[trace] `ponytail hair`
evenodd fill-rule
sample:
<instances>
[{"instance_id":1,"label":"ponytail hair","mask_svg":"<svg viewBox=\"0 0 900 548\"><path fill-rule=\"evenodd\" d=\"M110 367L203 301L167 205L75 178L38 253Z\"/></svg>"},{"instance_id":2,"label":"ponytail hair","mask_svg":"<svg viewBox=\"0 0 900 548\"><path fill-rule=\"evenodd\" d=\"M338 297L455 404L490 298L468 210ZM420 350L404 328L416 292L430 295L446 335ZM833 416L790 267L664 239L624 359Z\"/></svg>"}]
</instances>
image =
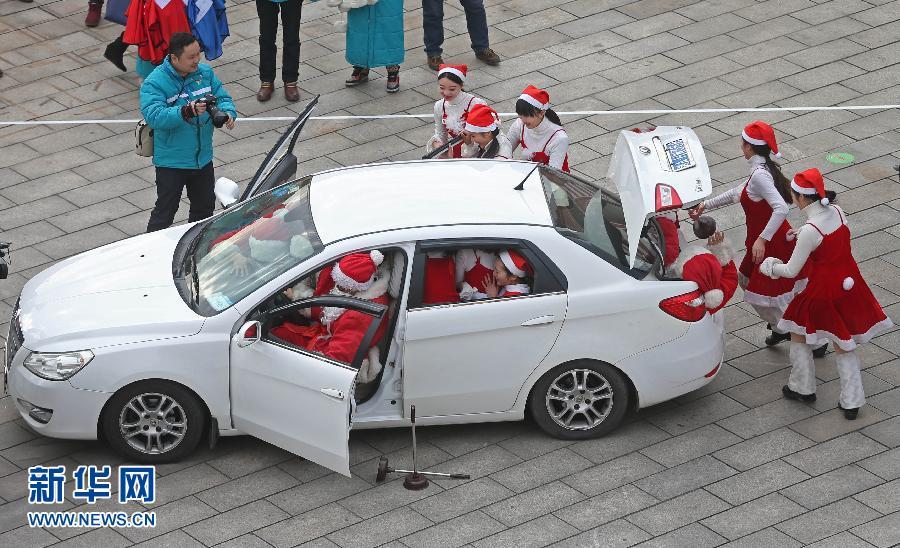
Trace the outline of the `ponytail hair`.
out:
<instances>
[{"instance_id":1,"label":"ponytail hair","mask_svg":"<svg viewBox=\"0 0 900 548\"><path fill-rule=\"evenodd\" d=\"M516 115L533 117L538 115L541 110L530 103L522 99L518 99L516 103ZM560 119L557 113L551 109L548 109L544 111L546 118L556 125L562 126Z\"/></svg>"},{"instance_id":2,"label":"ponytail hair","mask_svg":"<svg viewBox=\"0 0 900 548\"><path fill-rule=\"evenodd\" d=\"M824 198L828 198L829 204L836 204L837 194L835 191L827 190L826 189ZM822 200L823 197L817 193L813 194L803 195L807 199L814 202ZM792 189L792 193L797 196L800 196L801 194L797 192Z\"/></svg>"},{"instance_id":3,"label":"ponytail hair","mask_svg":"<svg viewBox=\"0 0 900 548\"><path fill-rule=\"evenodd\" d=\"M752 149L755 154L764 158L766 163L766 167L774 179L775 187L787 204L792 203L792 190L790 186L790 181L782 172L779 165L771 157L771 148L767 145L756 145L751 143L747 143Z\"/></svg>"}]
</instances>

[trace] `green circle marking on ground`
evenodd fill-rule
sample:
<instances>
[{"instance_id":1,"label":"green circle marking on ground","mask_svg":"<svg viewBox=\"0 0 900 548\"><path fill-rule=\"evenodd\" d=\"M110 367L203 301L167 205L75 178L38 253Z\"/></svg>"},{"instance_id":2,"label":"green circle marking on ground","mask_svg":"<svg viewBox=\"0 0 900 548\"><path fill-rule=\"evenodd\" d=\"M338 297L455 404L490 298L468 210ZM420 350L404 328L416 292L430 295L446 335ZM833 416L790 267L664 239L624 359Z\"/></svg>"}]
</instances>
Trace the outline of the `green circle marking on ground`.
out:
<instances>
[{"instance_id":1,"label":"green circle marking on ground","mask_svg":"<svg viewBox=\"0 0 900 548\"><path fill-rule=\"evenodd\" d=\"M854 162L854 156L849 153L833 153L826 156L826 161L836 164L848 164Z\"/></svg>"}]
</instances>

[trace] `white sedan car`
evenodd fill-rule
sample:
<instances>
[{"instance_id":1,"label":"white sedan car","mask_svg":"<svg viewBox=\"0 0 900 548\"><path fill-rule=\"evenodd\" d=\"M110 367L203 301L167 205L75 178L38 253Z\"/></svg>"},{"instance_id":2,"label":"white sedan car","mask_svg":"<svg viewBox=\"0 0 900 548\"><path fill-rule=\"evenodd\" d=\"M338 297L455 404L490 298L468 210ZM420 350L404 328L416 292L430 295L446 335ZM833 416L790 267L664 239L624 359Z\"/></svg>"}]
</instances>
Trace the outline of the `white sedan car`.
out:
<instances>
[{"instance_id":1,"label":"white sedan car","mask_svg":"<svg viewBox=\"0 0 900 548\"><path fill-rule=\"evenodd\" d=\"M249 434L349 476L349 429L406 426L412 404L420 425L522 420L528 413L548 434L570 440L599 436L617 427L628 410L666 401L707 384L717 373L723 354L722 325L697 305L697 284L664 277L660 251L663 241L653 216L665 210L692 205L711 191L702 145L688 128L659 128L650 134L622 133L611 172L623 198L577 177L527 162L482 160L418 161L348 167L291 180L297 164L291 150L308 111L286 132L240 200L212 219L130 238L69 258L36 275L25 286L11 318L5 361L7 386L23 419L36 431L54 438L103 439L131 460L158 463L183 458L206 436ZM516 249L534 268L530 295L463 302L425 303L424 263L435 251L450 258L463 249ZM375 318L352 360L341 361L291 344L271 333L274 326L316 318L321 306L355 310ZM296 287L314 287L318 272L349 253L378 249L387 257L378 273L386 291L388 305L346 296L298 296ZM278 210L290 245L246 234ZM239 256L242 241L264 253ZM295 288L294 301L284 295L287 288Z\"/></svg>"}]
</instances>

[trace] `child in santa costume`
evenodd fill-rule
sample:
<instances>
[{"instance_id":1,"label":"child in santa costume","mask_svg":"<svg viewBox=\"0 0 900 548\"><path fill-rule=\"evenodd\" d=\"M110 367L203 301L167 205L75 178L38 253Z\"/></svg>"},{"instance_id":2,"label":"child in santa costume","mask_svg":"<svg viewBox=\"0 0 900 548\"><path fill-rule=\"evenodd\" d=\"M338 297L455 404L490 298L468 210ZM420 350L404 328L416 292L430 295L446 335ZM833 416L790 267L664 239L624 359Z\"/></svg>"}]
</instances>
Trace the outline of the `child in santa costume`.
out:
<instances>
[{"instance_id":1,"label":"child in santa costume","mask_svg":"<svg viewBox=\"0 0 900 548\"><path fill-rule=\"evenodd\" d=\"M701 216L694 222L693 230L700 242L685 246L671 266L671 274L682 279L696 282L703 295L703 304L708 310L710 314L714 314L724 307L734 294L738 284L738 270L732 259L733 253L722 232L716 232L716 221L708 216Z\"/></svg>"},{"instance_id":2,"label":"child in santa costume","mask_svg":"<svg viewBox=\"0 0 900 548\"><path fill-rule=\"evenodd\" d=\"M568 160L569 139L561 124L559 117L550 107L549 93L530 84L524 89L516 103L516 112L518 116L509 129L507 135L514 151L518 149L517 158L552 166L565 172L570 172Z\"/></svg>"},{"instance_id":3,"label":"child in santa costume","mask_svg":"<svg viewBox=\"0 0 900 548\"><path fill-rule=\"evenodd\" d=\"M810 345L819 345L830 340L834 344L841 387L839 405L847 419L854 420L865 399L860 373L860 361L855 351L857 346L889 330L894 324L885 314L861 275L858 266L851 253L851 237L843 211L833 203L836 193L825 190L823 176L815 167L797 174L791 183L794 201L806 216L807 222L796 231L796 246L786 264L780 257L767 257L760 266L761 273L773 279L793 278L809 264L808 285L791 301L777 327L791 334L790 360L792 367L788 384L781 388L785 397L809 402L815 401L816 379Z\"/></svg>"},{"instance_id":4,"label":"child in santa costume","mask_svg":"<svg viewBox=\"0 0 900 548\"><path fill-rule=\"evenodd\" d=\"M473 157L482 158L512 159L512 146L506 135L502 133L499 116L495 110L485 104L476 104L471 110L467 117L464 132L467 141L478 147L474 152Z\"/></svg>"},{"instance_id":5,"label":"child in santa costume","mask_svg":"<svg viewBox=\"0 0 900 548\"><path fill-rule=\"evenodd\" d=\"M441 64L438 71L438 81L441 99L434 103L434 114L435 132L429 141L426 152L430 152L455 138L460 136L465 127L467 117L475 105L486 104L484 100L463 90L467 72L467 65L457 65ZM475 153L461 142L449 149L444 157L450 158L470 157Z\"/></svg>"},{"instance_id":6,"label":"child in santa costume","mask_svg":"<svg viewBox=\"0 0 900 548\"><path fill-rule=\"evenodd\" d=\"M425 262L424 283L422 301L424 305L455 303L460 301L460 296L456 287L456 266L454 257L442 251L433 251L427 253Z\"/></svg>"},{"instance_id":7,"label":"child in santa costume","mask_svg":"<svg viewBox=\"0 0 900 548\"><path fill-rule=\"evenodd\" d=\"M797 278L787 277L774 280L762 275L757 267L765 257L770 256L786 261L793 251L794 242L788 240L787 235L792 226L786 221L790 196L789 182L771 156L780 157L774 131L769 125L761 121L756 121L747 125L742 132L742 151L751 168L751 174L745 183L709 200L704 201L690 212L691 218L697 218L702 212L737 203L741 203L746 219L745 255L739 266L740 283L744 291L744 298L769 325L772 331L765 339L766 345L771 346L789 339L789 335L777 327L784 311L792 299L806 284L805 273L798 272ZM818 351L824 356L824 348Z\"/></svg>"},{"instance_id":8,"label":"child in santa costume","mask_svg":"<svg viewBox=\"0 0 900 548\"><path fill-rule=\"evenodd\" d=\"M459 288L459 297L461 301L479 300L487 298L485 279L493 273L497 254L479 249L462 249L457 252L455 260L456 276L456 281Z\"/></svg>"},{"instance_id":9,"label":"child in santa costume","mask_svg":"<svg viewBox=\"0 0 900 548\"><path fill-rule=\"evenodd\" d=\"M508 249L500 252L496 260L493 273L484 280L487 298L500 298L526 295L530 293L531 285L534 276L532 267L522 255L513 249Z\"/></svg>"}]
</instances>

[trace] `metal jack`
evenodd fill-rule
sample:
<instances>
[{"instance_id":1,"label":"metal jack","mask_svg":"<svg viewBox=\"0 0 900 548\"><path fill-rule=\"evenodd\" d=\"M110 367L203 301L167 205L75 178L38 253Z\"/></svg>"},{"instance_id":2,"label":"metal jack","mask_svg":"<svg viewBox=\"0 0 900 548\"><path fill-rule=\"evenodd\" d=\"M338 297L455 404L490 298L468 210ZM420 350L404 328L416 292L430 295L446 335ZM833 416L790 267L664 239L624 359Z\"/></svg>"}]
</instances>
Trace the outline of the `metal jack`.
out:
<instances>
[{"instance_id":1,"label":"metal jack","mask_svg":"<svg viewBox=\"0 0 900 548\"><path fill-rule=\"evenodd\" d=\"M445 473L425 471L419 471L417 465L417 447L416 434L415 405L411 406L412 443L413 459L413 470L396 469L388 467L388 457L381 457L379 461L376 482L380 483L384 481L388 473L400 473L407 474L403 483L404 487L408 490L421 490L426 488L429 484L428 476L442 477L452 479L470 479L470 474L465 474Z\"/></svg>"}]
</instances>

